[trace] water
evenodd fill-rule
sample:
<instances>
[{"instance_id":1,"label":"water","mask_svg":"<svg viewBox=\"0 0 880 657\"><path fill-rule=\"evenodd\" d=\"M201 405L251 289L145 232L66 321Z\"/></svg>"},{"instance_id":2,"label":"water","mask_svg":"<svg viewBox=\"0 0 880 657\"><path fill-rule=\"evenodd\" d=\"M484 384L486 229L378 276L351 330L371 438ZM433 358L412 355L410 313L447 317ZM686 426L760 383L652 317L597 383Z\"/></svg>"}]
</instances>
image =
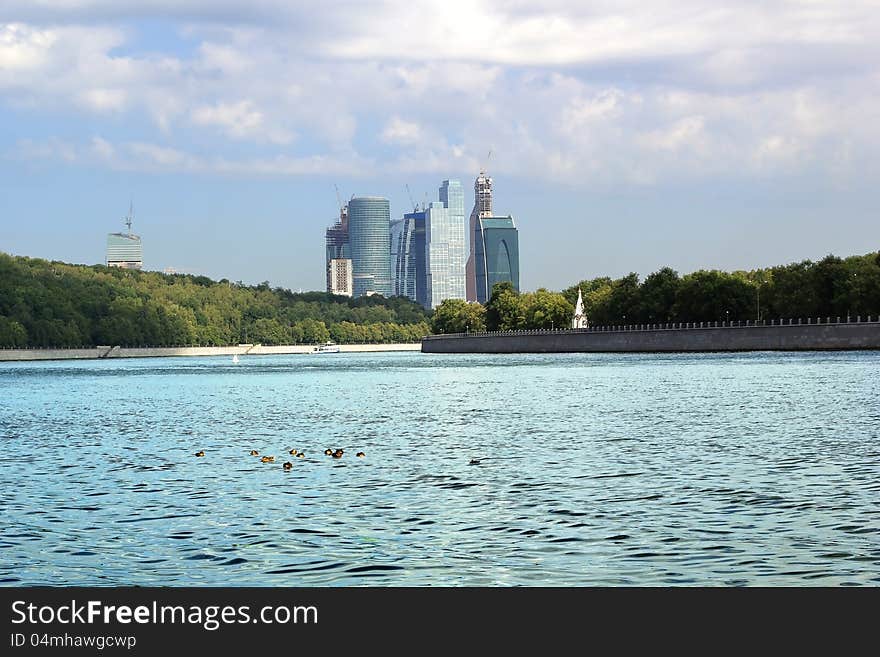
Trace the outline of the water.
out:
<instances>
[{"instance_id":1,"label":"water","mask_svg":"<svg viewBox=\"0 0 880 657\"><path fill-rule=\"evenodd\" d=\"M878 585L880 575L880 352L783 354L431 356L414 353L309 355L246 357L236 366L227 357L0 364L0 583L15 585ZM281 466L292 446L308 453L286 473ZM250 449L277 456L273 465L247 455ZM346 449L342 460L322 455L326 447Z\"/></svg>"}]
</instances>

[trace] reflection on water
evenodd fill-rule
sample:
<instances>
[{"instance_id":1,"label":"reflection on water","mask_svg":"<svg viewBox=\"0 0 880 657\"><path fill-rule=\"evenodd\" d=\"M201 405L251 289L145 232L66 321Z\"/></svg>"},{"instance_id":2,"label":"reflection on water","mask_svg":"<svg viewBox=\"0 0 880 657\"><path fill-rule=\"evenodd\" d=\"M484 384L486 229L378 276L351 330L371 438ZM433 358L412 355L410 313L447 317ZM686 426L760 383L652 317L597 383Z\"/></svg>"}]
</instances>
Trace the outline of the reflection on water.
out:
<instances>
[{"instance_id":1,"label":"reflection on water","mask_svg":"<svg viewBox=\"0 0 880 657\"><path fill-rule=\"evenodd\" d=\"M0 364L0 582L7 585L671 585L879 584L880 580L880 353L448 356L401 353L246 357L236 366L224 357ZM277 457L273 465L247 454L251 449ZM323 456L326 447L346 450L341 460ZM288 456L290 447L307 452L304 460Z\"/></svg>"}]
</instances>

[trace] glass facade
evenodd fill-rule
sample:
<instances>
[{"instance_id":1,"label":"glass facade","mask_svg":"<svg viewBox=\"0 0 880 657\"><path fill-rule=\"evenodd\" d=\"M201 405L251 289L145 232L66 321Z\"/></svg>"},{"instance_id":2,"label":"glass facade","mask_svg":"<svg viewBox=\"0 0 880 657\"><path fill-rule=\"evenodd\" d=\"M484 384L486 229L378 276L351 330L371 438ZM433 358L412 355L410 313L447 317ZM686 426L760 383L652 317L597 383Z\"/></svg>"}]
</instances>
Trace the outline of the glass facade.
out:
<instances>
[{"instance_id":1,"label":"glass facade","mask_svg":"<svg viewBox=\"0 0 880 657\"><path fill-rule=\"evenodd\" d=\"M473 237L475 248L475 274L476 300L484 305L489 300L493 287L496 283L508 281L512 283L514 288L519 292L519 269L518 232L512 217L486 217L478 220Z\"/></svg>"},{"instance_id":2,"label":"glass facade","mask_svg":"<svg viewBox=\"0 0 880 657\"><path fill-rule=\"evenodd\" d=\"M393 295L407 297L414 301L416 300L416 270L413 249L413 236L416 221L409 215L405 215L404 219L393 221L391 225L391 259L394 272L393 283Z\"/></svg>"},{"instance_id":3,"label":"glass facade","mask_svg":"<svg viewBox=\"0 0 880 657\"><path fill-rule=\"evenodd\" d=\"M141 238L137 235L122 233L112 233L107 235L106 260L106 265L110 267L117 267L129 269L142 269L143 263Z\"/></svg>"},{"instance_id":4,"label":"glass facade","mask_svg":"<svg viewBox=\"0 0 880 657\"><path fill-rule=\"evenodd\" d=\"M425 211L405 214L403 219L391 223L391 255L394 274L394 295L405 296L425 306L427 296L426 285L425 246Z\"/></svg>"},{"instance_id":5,"label":"glass facade","mask_svg":"<svg viewBox=\"0 0 880 657\"><path fill-rule=\"evenodd\" d=\"M425 230L426 253L427 295L424 305L428 308L435 308L445 299L465 299L465 233L464 194L460 182L456 180L445 180L439 190L440 202L432 202L426 211Z\"/></svg>"},{"instance_id":6,"label":"glass facade","mask_svg":"<svg viewBox=\"0 0 880 657\"><path fill-rule=\"evenodd\" d=\"M357 197L348 202L349 239L353 274L353 292L355 297L379 294L388 297L393 295L390 234L390 206L388 200L380 197Z\"/></svg>"}]
</instances>

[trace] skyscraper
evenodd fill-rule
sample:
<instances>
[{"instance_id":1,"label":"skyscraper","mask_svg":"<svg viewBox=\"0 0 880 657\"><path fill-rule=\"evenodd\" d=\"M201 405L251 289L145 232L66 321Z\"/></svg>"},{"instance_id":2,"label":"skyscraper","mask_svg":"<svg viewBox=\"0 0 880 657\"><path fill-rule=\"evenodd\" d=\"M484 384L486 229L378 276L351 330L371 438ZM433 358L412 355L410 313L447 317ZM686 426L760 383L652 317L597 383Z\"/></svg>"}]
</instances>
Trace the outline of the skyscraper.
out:
<instances>
[{"instance_id":1,"label":"skyscraper","mask_svg":"<svg viewBox=\"0 0 880 657\"><path fill-rule=\"evenodd\" d=\"M466 300L471 301L477 301L476 280L476 256L475 251L478 220L482 217L492 217L492 205L493 181L491 177L486 176L484 171L481 171L474 184L475 200L469 223L469 255L466 265Z\"/></svg>"},{"instance_id":2,"label":"skyscraper","mask_svg":"<svg viewBox=\"0 0 880 657\"><path fill-rule=\"evenodd\" d=\"M114 267L139 270L143 268L143 261L141 237L132 233L131 228L133 217L133 205L124 221L128 228L127 233L111 233L107 235L106 256L105 264L109 267Z\"/></svg>"},{"instance_id":3,"label":"skyscraper","mask_svg":"<svg viewBox=\"0 0 880 657\"><path fill-rule=\"evenodd\" d=\"M350 247L348 213L348 205L343 205L340 209L340 220L325 231L326 263L326 288L329 293L347 296L353 296L353 277Z\"/></svg>"},{"instance_id":4,"label":"skyscraper","mask_svg":"<svg viewBox=\"0 0 880 657\"><path fill-rule=\"evenodd\" d=\"M432 202L425 212L426 275L427 297L424 303L426 308L435 308L445 299L465 299L466 292L465 281L465 227L463 191L459 180L444 180L439 190L440 202Z\"/></svg>"},{"instance_id":5,"label":"skyscraper","mask_svg":"<svg viewBox=\"0 0 880 657\"><path fill-rule=\"evenodd\" d=\"M424 305L426 296L425 275L425 211L415 211L404 215L403 219L391 222L391 256L393 271L393 295L404 296Z\"/></svg>"},{"instance_id":6,"label":"skyscraper","mask_svg":"<svg viewBox=\"0 0 880 657\"><path fill-rule=\"evenodd\" d=\"M490 299L494 284L502 282L511 282L514 288L519 292L519 269L518 232L512 217L482 217L477 220L477 227L474 234L475 280L476 300L484 305Z\"/></svg>"},{"instance_id":7,"label":"skyscraper","mask_svg":"<svg viewBox=\"0 0 880 657\"><path fill-rule=\"evenodd\" d=\"M349 237L351 253L353 277L353 293L355 297L380 294L389 298L393 293L390 247L390 205L387 199L379 197L358 197L351 199L348 205Z\"/></svg>"}]
</instances>

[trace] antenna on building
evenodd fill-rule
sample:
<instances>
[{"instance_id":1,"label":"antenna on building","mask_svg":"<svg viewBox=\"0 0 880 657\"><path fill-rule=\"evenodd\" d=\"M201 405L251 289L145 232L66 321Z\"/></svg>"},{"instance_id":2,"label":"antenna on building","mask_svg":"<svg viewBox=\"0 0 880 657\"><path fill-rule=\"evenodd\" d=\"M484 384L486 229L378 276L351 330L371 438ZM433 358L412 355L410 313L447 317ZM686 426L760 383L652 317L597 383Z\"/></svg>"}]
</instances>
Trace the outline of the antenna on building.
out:
<instances>
[{"instance_id":1,"label":"antenna on building","mask_svg":"<svg viewBox=\"0 0 880 657\"><path fill-rule=\"evenodd\" d=\"M128 230L128 235L131 235L131 227L133 219L133 201L130 201L130 209L128 214L125 218L124 222L127 226Z\"/></svg>"},{"instance_id":2,"label":"antenna on building","mask_svg":"<svg viewBox=\"0 0 880 657\"><path fill-rule=\"evenodd\" d=\"M409 199L413 208L413 212L417 212L418 210L418 204L415 202L413 197L409 186L408 183L405 186Z\"/></svg>"}]
</instances>

